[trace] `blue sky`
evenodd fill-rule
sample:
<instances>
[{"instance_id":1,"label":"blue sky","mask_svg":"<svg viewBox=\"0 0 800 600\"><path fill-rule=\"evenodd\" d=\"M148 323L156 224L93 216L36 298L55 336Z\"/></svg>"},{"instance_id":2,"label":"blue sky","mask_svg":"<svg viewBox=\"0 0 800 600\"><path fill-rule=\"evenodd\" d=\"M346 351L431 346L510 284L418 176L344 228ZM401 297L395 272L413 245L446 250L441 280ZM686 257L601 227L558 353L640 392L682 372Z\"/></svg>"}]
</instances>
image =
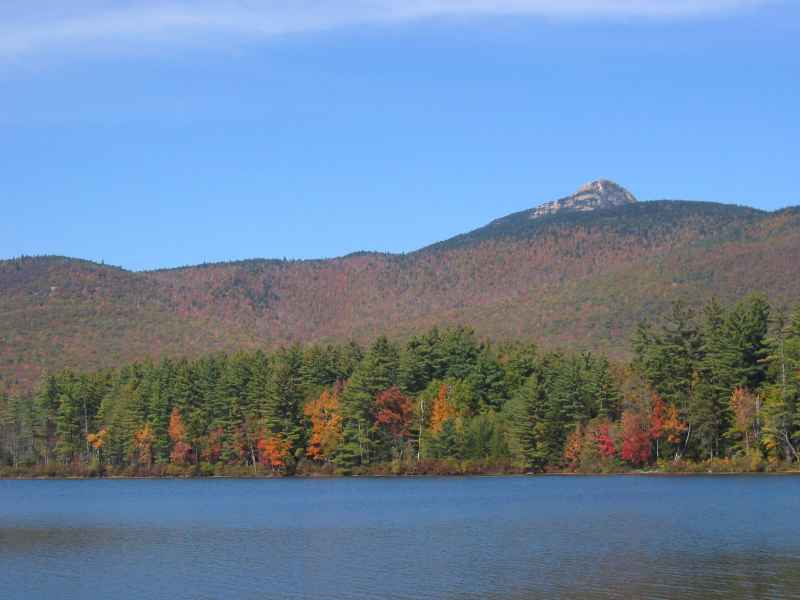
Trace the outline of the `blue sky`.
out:
<instances>
[{"instance_id":1,"label":"blue sky","mask_svg":"<svg viewBox=\"0 0 800 600\"><path fill-rule=\"evenodd\" d=\"M620 182L641 199L674 198L713 200L771 209L800 204L797 173L800 162L800 2L773 0L297 0L181 1L7 0L0 5L0 257L59 253L140 269L255 257L324 258L361 250L406 252L482 225L495 218L567 194L589 180L604 177Z\"/></svg>"}]
</instances>

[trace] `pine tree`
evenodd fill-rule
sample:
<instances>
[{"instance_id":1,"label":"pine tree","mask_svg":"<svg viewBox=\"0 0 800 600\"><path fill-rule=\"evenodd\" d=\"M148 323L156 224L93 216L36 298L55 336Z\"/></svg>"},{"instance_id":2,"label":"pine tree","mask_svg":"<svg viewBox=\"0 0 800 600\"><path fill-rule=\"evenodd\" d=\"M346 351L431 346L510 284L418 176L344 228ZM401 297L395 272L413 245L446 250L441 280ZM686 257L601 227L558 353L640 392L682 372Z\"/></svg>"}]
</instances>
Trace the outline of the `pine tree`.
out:
<instances>
[{"instance_id":1,"label":"pine tree","mask_svg":"<svg viewBox=\"0 0 800 600\"><path fill-rule=\"evenodd\" d=\"M505 378L505 372L489 347L485 348L477 358L474 366L466 379L474 394L482 411L497 410L501 409L507 398L508 393Z\"/></svg>"},{"instance_id":2,"label":"pine tree","mask_svg":"<svg viewBox=\"0 0 800 600\"><path fill-rule=\"evenodd\" d=\"M370 463L372 444L370 433L373 421L376 395L396 384L399 361L399 354L396 347L384 337L379 337L371 347L345 387L341 400L343 423L343 441L337 452L336 463L341 470L347 472L357 465Z\"/></svg>"},{"instance_id":3,"label":"pine tree","mask_svg":"<svg viewBox=\"0 0 800 600\"><path fill-rule=\"evenodd\" d=\"M227 358L221 371L215 394L220 403L219 413L213 424L213 431L222 431L222 446L221 459L227 463L237 462L242 459L243 449L242 431L249 411L249 400L248 389L250 377L250 363L246 355L238 353Z\"/></svg>"},{"instance_id":4,"label":"pine tree","mask_svg":"<svg viewBox=\"0 0 800 600\"><path fill-rule=\"evenodd\" d=\"M702 333L702 357L697 364L694 391L688 413L689 421L693 427L700 452L708 458L720 454L719 441L729 419L726 414L731 388L735 383L732 369L731 340L726 335L726 324L728 317L720 303L714 299L704 309L705 318Z\"/></svg>"},{"instance_id":5,"label":"pine tree","mask_svg":"<svg viewBox=\"0 0 800 600\"><path fill-rule=\"evenodd\" d=\"M85 443L84 423L82 407L83 403L79 393L80 385L77 377L70 372L65 371L60 375L58 403L58 408L56 416L56 430L57 442L55 450L60 461L67 464L79 459L84 449Z\"/></svg>"},{"instance_id":6,"label":"pine tree","mask_svg":"<svg viewBox=\"0 0 800 600\"><path fill-rule=\"evenodd\" d=\"M104 448L104 455L109 462L114 465L128 464L136 452L134 434L142 428L146 421L146 408L137 389L138 383L134 374L128 371L117 378L112 389L102 401L99 413L100 420L109 433Z\"/></svg>"},{"instance_id":7,"label":"pine tree","mask_svg":"<svg viewBox=\"0 0 800 600\"><path fill-rule=\"evenodd\" d=\"M503 359L501 363L504 370L504 377L506 384L506 391L509 397L513 397L517 390L524 385L528 378L536 372L538 367L538 358L537 349L534 344L525 344L513 343L501 348L501 355Z\"/></svg>"},{"instance_id":8,"label":"pine tree","mask_svg":"<svg viewBox=\"0 0 800 600\"><path fill-rule=\"evenodd\" d=\"M667 402L676 404L682 411L687 411L691 400L697 366L702 354L702 339L700 330L695 321L695 313L680 300L673 304L672 309L660 331L655 334L647 324L640 324L634 337L635 365L649 383Z\"/></svg>"},{"instance_id":9,"label":"pine tree","mask_svg":"<svg viewBox=\"0 0 800 600\"><path fill-rule=\"evenodd\" d=\"M634 366L652 388L660 394L664 400L677 408L681 422L689 421L684 440L684 447L677 452L681 454L686 451L692 438L693 418L712 422L706 415L707 404L695 404L695 393L698 380L698 371L703 355L704 342L702 333L696 322L694 311L681 300L673 303L671 312L658 332L654 332L648 324L640 324L635 335L633 344L635 353ZM713 427L706 436L707 441L713 438Z\"/></svg>"},{"instance_id":10,"label":"pine tree","mask_svg":"<svg viewBox=\"0 0 800 600\"><path fill-rule=\"evenodd\" d=\"M56 418L58 410L58 399L60 394L56 376L44 374L41 379L33 400L35 415L34 431L35 443L39 460L46 465L54 458L57 440L56 431Z\"/></svg>"},{"instance_id":11,"label":"pine tree","mask_svg":"<svg viewBox=\"0 0 800 600\"><path fill-rule=\"evenodd\" d=\"M591 355L586 356L587 363L586 367L588 372L587 392L591 399L591 418L598 416L605 419L615 419L619 416L623 395L611 372L610 362L604 357L599 358Z\"/></svg>"},{"instance_id":12,"label":"pine tree","mask_svg":"<svg viewBox=\"0 0 800 600\"><path fill-rule=\"evenodd\" d=\"M465 327L459 327L445 331L437 345L444 373L436 372L432 375L437 378L444 376L452 378L464 379L473 371L481 352L481 348L477 341L473 330Z\"/></svg>"},{"instance_id":13,"label":"pine tree","mask_svg":"<svg viewBox=\"0 0 800 600\"><path fill-rule=\"evenodd\" d=\"M333 385L339 380L340 376L339 370L337 366L337 352L335 347L330 345L323 347L318 345L314 345L303 351L303 362L301 370L304 384L308 389L315 388L320 389L324 387Z\"/></svg>"},{"instance_id":14,"label":"pine tree","mask_svg":"<svg viewBox=\"0 0 800 600\"><path fill-rule=\"evenodd\" d=\"M303 357L302 352L297 346L280 351L273 357L263 410L265 430L274 435L282 434L282 439L290 443L291 447L298 457L302 455L304 446L303 413L304 392L303 379Z\"/></svg>"},{"instance_id":15,"label":"pine tree","mask_svg":"<svg viewBox=\"0 0 800 600\"><path fill-rule=\"evenodd\" d=\"M545 422L547 413L547 405L544 388L541 384L538 375L533 374L517 392L509 404L510 426L510 442L511 450L517 462L523 467L537 471L544 469L551 456L552 446L546 438Z\"/></svg>"},{"instance_id":16,"label":"pine tree","mask_svg":"<svg viewBox=\"0 0 800 600\"><path fill-rule=\"evenodd\" d=\"M169 395L170 381L174 376L174 364L169 360L165 360L157 366L150 364L145 370L143 379L140 385L140 393L146 406L147 420L153 434L152 451L152 457L154 462L161 464L168 462L170 450L168 440L168 427L171 408Z\"/></svg>"},{"instance_id":17,"label":"pine tree","mask_svg":"<svg viewBox=\"0 0 800 600\"><path fill-rule=\"evenodd\" d=\"M792 315L789 320L779 312L774 324L774 332L768 341L769 351L766 361L770 368L772 384L763 387L764 402L763 411L764 416L763 435L770 460L785 459L800 462L800 305Z\"/></svg>"}]
</instances>

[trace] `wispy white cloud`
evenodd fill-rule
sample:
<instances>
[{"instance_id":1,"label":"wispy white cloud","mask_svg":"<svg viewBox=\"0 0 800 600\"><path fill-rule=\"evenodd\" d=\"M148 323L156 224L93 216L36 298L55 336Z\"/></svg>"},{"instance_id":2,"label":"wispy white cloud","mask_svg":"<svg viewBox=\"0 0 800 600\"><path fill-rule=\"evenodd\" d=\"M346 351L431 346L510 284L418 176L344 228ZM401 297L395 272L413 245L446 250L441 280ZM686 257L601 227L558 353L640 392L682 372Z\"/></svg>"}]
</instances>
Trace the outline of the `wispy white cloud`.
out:
<instances>
[{"instance_id":1,"label":"wispy white cloud","mask_svg":"<svg viewBox=\"0 0 800 600\"><path fill-rule=\"evenodd\" d=\"M6 0L0 3L0 58L10 58L56 50L132 44L147 45L162 43L197 43L212 35L239 35L266 37L342 27L392 23L436 17L498 15L526 15L556 18L683 18L728 12L765 4L770 0L192 0L144 0L125 2L109 0Z\"/></svg>"}]
</instances>

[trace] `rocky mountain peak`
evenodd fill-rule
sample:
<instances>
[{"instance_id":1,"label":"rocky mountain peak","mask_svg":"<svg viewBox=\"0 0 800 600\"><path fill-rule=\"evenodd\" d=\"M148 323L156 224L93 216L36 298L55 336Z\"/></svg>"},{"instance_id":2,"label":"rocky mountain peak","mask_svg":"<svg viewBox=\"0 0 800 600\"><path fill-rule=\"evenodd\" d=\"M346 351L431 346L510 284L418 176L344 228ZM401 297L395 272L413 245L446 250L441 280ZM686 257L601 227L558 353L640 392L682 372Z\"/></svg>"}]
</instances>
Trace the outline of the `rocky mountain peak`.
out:
<instances>
[{"instance_id":1,"label":"rocky mountain peak","mask_svg":"<svg viewBox=\"0 0 800 600\"><path fill-rule=\"evenodd\" d=\"M636 203L636 198L628 191L610 180L596 180L583 186L570 196L543 204L531 210L529 218L537 218L561 212L584 212Z\"/></svg>"}]
</instances>

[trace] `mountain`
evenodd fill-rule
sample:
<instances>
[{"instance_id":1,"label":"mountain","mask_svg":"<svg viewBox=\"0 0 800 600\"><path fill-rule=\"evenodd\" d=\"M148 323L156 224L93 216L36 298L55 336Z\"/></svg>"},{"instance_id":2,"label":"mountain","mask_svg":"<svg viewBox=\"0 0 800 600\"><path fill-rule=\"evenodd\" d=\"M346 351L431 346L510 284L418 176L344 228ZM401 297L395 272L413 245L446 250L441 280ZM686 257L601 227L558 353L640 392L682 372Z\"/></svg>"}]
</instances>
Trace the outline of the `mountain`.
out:
<instances>
[{"instance_id":1,"label":"mountain","mask_svg":"<svg viewBox=\"0 0 800 600\"><path fill-rule=\"evenodd\" d=\"M538 218L556 213L573 212L587 212L602 209L607 209L635 203L636 199L632 194L617 184L607 180L598 180L581 187L576 193L564 198L543 204L528 211L529 218Z\"/></svg>"},{"instance_id":2,"label":"mountain","mask_svg":"<svg viewBox=\"0 0 800 600\"><path fill-rule=\"evenodd\" d=\"M486 336L499 339L529 337L548 347L569 346L604 350L620 358L628 355L630 334L640 319L662 313L676 297L699 305L714 294L727 301L760 290L776 303L797 303L800 297L796 266L800 261L800 208L790 208L770 213L746 207L713 203L670 200L639 202L623 188L609 181L596 181L562 199L495 220L484 227L404 255L363 252L335 259L298 261L254 260L139 272L64 257L26 257L0 262L0 377L11 388L29 389L43 369L94 369L148 357L198 355L212 351L274 346L296 342L351 339L366 341L380 333L403 335L434 324L467 323Z\"/></svg>"}]
</instances>

